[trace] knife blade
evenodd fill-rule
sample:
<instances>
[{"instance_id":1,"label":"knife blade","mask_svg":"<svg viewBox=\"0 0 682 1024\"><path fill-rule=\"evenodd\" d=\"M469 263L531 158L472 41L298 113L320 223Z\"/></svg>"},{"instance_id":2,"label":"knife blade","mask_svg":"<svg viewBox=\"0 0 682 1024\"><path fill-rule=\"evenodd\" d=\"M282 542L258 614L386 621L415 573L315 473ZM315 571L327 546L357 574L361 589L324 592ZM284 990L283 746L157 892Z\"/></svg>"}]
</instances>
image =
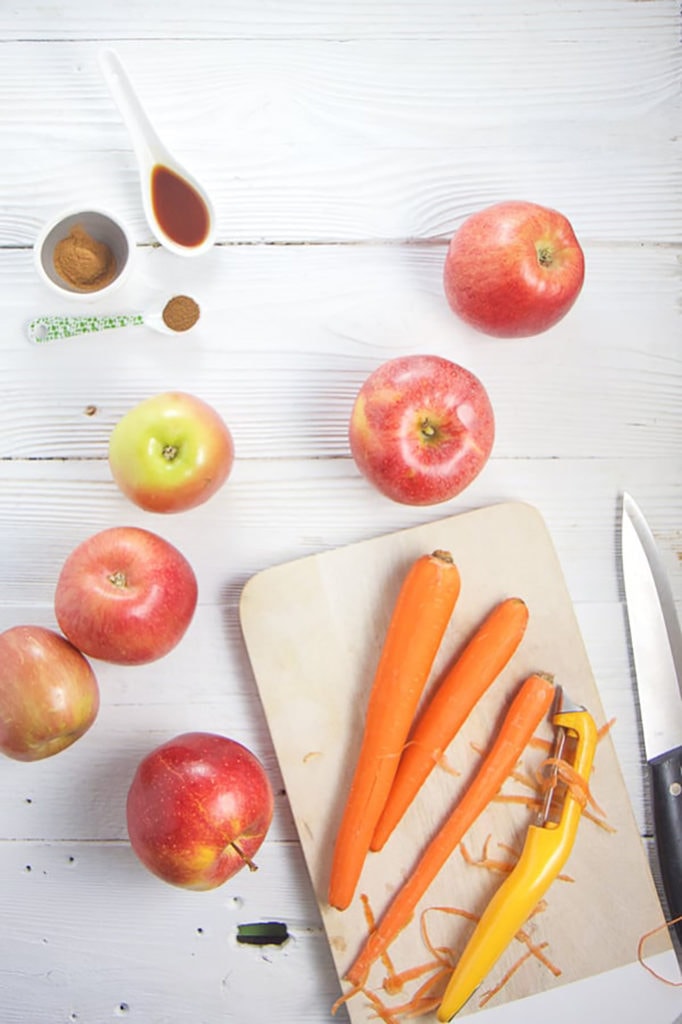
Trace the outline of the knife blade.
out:
<instances>
[{"instance_id":1,"label":"knife blade","mask_svg":"<svg viewBox=\"0 0 682 1024\"><path fill-rule=\"evenodd\" d=\"M624 586L646 758L650 772L655 838L663 885L671 920L682 914L682 637L671 588L653 535L641 511L631 496L623 494L621 531ZM682 942L682 921L675 925L675 932Z\"/></svg>"}]
</instances>

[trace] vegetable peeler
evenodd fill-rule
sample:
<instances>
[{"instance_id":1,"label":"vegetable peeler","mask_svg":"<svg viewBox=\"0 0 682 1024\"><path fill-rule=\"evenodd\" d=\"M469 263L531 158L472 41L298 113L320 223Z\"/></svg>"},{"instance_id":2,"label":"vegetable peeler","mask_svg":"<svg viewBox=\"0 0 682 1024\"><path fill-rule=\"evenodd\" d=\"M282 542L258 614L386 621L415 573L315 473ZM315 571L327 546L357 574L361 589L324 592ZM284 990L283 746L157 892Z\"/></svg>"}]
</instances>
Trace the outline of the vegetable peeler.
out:
<instances>
[{"instance_id":1,"label":"vegetable peeler","mask_svg":"<svg viewBox=\"0 0 682 1024\"><path fill-rule=\"evenodd\" d=\"M550 785L536 822L530 825L518 863L490 901L479 921L452 974L437 1012L437 1020L444 1023L457 1014L481 983L537 905L566 862L573 847L584 804L576 794L559 782L557 760L568 759L573 771L588 785L597 739L597 730L593 719L585 707L573 704L558 686L552 720L557 731L548 769L554 777L554 784Z\"/></svg>"}]
</instances>

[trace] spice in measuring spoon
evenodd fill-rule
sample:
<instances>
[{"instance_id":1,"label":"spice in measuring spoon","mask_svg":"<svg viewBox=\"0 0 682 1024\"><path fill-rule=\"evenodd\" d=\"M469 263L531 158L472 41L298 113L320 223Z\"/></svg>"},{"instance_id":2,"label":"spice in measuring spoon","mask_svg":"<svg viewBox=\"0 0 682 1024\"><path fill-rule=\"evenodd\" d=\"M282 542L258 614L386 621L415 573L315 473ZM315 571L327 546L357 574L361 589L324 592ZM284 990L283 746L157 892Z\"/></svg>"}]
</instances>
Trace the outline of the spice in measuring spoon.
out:
<instances>
[{"instance_id":1,"label":"spice in measuring spoon","mask_svg":"<svg viewBox=\"0 0 682 1024\"><path fill-rule=\"evenodd\" d=\"M195 325L200 315L200 308L196 301L186 295L177 295L168 301L161 312L98 316L68 316L56 315L40 316L28 323L28 337L33 343L44 343L84 334L97 333L109 329L133 326L145 326L165 334L173 334L187 331Z\"/></svg>"},{"instance_id":2,"label":"spice in measuring spoon","mask_svg":"<svg viewBox=\"0 0 682 1024\"><path fill-rule=\"evenodd\" d=\"M199 320L200 310L198 304L190 297L183 295L178 295L169 300L162 311L162 320L171 330L181 332L190 329Z\"/></svg>"},{"instance_id":3,"label":"spice in measuring spoon","mask_svg":"<svg viewBox=\"0 0 682 1024\"><path fill-rule=\"evenodd\" d=\"M166 166L158 164L153 167L151 174L151 197L153 210L160 227L171 240L179 245L191 248L201 245L205 240L208 234L210 223L208 208L202 197L190 183Z\"/></svg>"}]
</instances>

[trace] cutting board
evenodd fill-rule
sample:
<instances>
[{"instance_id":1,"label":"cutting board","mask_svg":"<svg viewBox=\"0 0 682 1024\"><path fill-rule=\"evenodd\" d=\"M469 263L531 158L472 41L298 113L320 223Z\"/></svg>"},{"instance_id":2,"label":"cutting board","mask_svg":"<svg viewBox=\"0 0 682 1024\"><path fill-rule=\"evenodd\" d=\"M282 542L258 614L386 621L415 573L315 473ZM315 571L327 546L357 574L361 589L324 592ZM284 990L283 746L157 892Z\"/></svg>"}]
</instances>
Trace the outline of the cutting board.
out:
<instances>
[{"instance_id":1,"label":"cutting board","mask_svg":"<svg viewBox=\"0 0 682 1024\"><path fill-rule=\"evenodd\" d=\"M557 555L542 516L532 506L514 502L486 507L267 569L250 579L243 590L240 609L242 629L320 911L340 980L368 933L367 907L378 919L461 790L472 777L508 703L521 682L533 671L550 672L572 700L589 708L599 726L604 724L603 710ZM399 586L415 557L438 548L450 550L461 574L461 592L425 694L438 682L448 664L492 607L506 596L523 597L529 609L529 625L520 647L471 715L382 851L368 856L353 903L344 913L328 907L326 896L333 844L360 745L369 690ZM533 918L528 928L559 974L532 955L496 994L483 1004L483 994L497 984L527 948L516 939L460 1015L581 979L635 961L640 936L663 923L661 909L609 733L598 745L591 786L613 833L583 817L564 880L557 880L548 892L546 909ZM425 895L412 920L389 949L391 964L377 962L367 984L388 1005L404 1003L427 974L391 999L381 988L385 975L432 961L422 928L433 945L460 951L474 926L465 916L429 908L445 907L480 914L505 874L467 861L458 848ZM488 856L506 862L521 846L534 813L523 803L493 802L464 837L469 859L480 860L488 837ZM347 1002L353 1024L377 1020L369 1000L361 992ZM527 750L519 767L528 774L538 768L545 753L534 745ZM521 780L508 779L501 793L532 796ZM670 947L667 933L661 932L646 948L651 954ZM552 739L550 720L537 733L541 738ZM421 1019L435 1022L435 1012Z\"/></svg>"}]
</instances>

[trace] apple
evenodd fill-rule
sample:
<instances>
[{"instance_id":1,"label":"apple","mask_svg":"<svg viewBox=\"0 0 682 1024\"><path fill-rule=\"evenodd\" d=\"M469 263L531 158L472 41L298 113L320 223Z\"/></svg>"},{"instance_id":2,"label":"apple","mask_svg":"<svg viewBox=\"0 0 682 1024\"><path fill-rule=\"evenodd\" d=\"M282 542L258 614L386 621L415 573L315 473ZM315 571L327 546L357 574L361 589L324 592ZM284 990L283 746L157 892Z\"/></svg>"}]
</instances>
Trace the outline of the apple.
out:
<instances>
[{"instance_id":1,"label":"apple","mask_svg":"<svg viewBox=\"0 0 682 1024\"><path fill-rule=\"evenodd\" d=\"M109 439L109 466L114 479L121 491L134 503L147 511L169 513L184 511L202 504L215 494L228 478L234 462L234 446L230 431L216 410L200 398L181 392L165 392L145 400L126 413L115 426Z\"/></svg>"},{"instance_id":2,"label":"apple","mask_svg":"<svg viewBox=\"0 0 682 1024\"><path fill-rule=\"evenodd\" d=\"M171 739L149 753L139 764L129 789L126 808L128 832L132 848L143 864L154 874L169 884L193 890L208 890L218 887L246 866L255 871L254 856L263 842L273 816L273 792L263 766L253 753L236 741L221 735L205 732L189 732Z\"/></svg>"},{"instance_id":3,"label":"apple","mask_svg":"<svg viewBox=\"0 0 682 1024\"><path fill-rule=\"evenodd\" d=\"M55 610L59 627L67 638L85 654L109 662L130 665L146 663L164 656L180 641L191 621L196 607L198 592L196 577L188 561L173 545L150 531L130 526L122 526L106 529L86 539L72 551L63 564L55 589Z\"/></svg>"},{"instance_id":4,"label":"apple","mask_svg":"<svg viewBox=\"0 0 682 1024\"><path fill-rule=\"evenodd\" d=\"M457 231L450 242L444 266L444 286L447 299L454 312L475 328L489 335L506 338L532 336L545 331L560 321L573 305L581 290L584 278L584 258L582 249L567 218L558 211L525 201L509 201L496 204L472 214Z\"/></svg>"},{"instance_id":5,"label":"apple","mask_svg":"<svg viewBox=\"0 0 682 1024\"><path fill-rule=\"evenodd\" d=\"M463 490L479 473L489 457L494 441L494 414L487 392L478 378L462 366L436 355L410 355L389 360L379 367L365 380L355 400L349 426L349 441L355 463L366 478L391 500L412 505L428 505L448 500Z\"/></svg>"},{"instance_id":6,"label":"apple","mask_svg":"<svg viewBox=\"0 0 682 1024\"><path fill-rule=\"evenodd\" d=\"M80 651L55 631L38 626L20 625L0 632L0 752L19 761L35 761L54 755L70 746L88 730L97 716L100 701L98 683L90 664Z\"/></svg>"}]
</instances>

